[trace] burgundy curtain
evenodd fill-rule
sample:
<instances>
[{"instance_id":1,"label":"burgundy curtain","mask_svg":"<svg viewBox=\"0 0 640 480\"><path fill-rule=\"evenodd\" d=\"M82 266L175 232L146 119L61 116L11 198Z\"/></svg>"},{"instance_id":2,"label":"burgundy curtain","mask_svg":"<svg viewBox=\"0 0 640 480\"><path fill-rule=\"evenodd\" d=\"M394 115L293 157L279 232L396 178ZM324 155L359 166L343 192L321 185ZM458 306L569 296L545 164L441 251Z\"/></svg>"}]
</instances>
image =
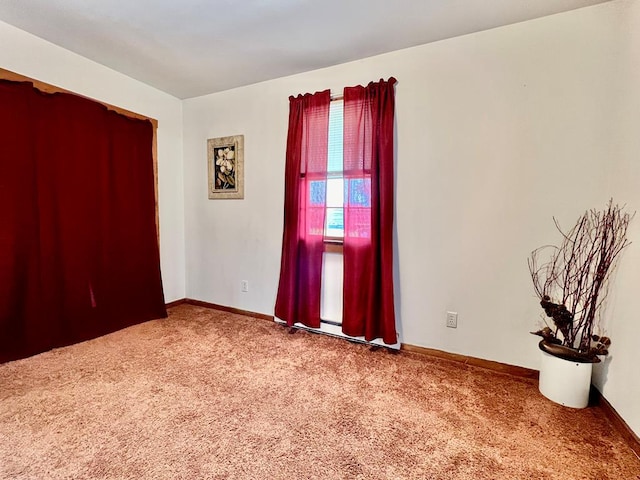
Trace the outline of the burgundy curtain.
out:
<instances>
[{"instance_id":1,"label":"burgundy curtain","mask_svg":"<svg viewBox=\"0 0 640 480\"><path fill-rule=\"evenodd\" d=\"M110 111L100 104L71 94L44 94L28 83L0 81L0 211L3 224L0 233L0 361L12 360L98 336L146 320L166 316L160 272L156 229L152 145L153 127L148 121L134 120Z\"/></svg>"},{"instance_id":2,"label":"burgundy curtain","mask_svg":"<svg viewBox=\"0 0 640 480\"><path fill-rule=\"evenodd\" d=\"M325 216L328 151L328 128L330 92L326 91L290 98L290 108L286 158L284 227L280 277L274 315L291 325L297 322L316 328L320 326L321 284Z\"/></svg>"},{"instance_id":3,"label":"burgundy curtain","mask_svg":"<svg viewBox=\"0 0 640 480\"><path fill-rule=\"evenodd\" d=\"M366 340L381 338L387 344L397 343L395 323L393 280L393 249L394 173L394 77L386 81L372 82L366 87L361 86L344 88L344 172L345 184L344 207L344 251L343 332L351 336L364 336Z\"/></svg>"}]
</instances>

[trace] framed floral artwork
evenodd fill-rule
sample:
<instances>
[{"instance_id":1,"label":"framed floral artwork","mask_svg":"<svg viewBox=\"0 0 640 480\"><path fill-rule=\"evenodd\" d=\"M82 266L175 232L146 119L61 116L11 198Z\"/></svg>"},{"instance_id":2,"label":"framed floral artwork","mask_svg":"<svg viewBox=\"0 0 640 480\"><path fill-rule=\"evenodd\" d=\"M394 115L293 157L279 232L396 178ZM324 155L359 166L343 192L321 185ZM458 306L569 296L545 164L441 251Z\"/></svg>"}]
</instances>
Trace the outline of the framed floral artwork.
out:
<instances>
[{"instance_id":1,"label":"framed floral artwork","mask_svg":"<svg viewBox=\"0 0 640 480\"><path fill-rule=\"evenodd\" d=\"M215 138L207 140L208 175L208 199L244 199L244 181L243 177L244 171L244 135L236 135L225 137Z\"/></svg>"}]
</instances>

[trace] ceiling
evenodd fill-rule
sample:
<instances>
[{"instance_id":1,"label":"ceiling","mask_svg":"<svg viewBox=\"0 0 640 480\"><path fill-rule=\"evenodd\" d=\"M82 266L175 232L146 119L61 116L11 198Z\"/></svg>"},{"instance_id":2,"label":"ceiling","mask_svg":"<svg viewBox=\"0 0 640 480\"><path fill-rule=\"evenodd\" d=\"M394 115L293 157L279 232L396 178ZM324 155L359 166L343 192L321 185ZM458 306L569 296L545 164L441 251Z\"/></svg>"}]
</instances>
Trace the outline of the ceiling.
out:
<instances>
[{"instance_id":1,"label":"ceiling","mask_svg":"<svg viewBox=\"0 0 640 480\"><path fill-rule=\"evenodd\" d=\"M187 98L338 64L387 52L601 3L607 0L104 0L0 0L0 20L10 24L180 98Z\"/></svg>"}]
</instances>

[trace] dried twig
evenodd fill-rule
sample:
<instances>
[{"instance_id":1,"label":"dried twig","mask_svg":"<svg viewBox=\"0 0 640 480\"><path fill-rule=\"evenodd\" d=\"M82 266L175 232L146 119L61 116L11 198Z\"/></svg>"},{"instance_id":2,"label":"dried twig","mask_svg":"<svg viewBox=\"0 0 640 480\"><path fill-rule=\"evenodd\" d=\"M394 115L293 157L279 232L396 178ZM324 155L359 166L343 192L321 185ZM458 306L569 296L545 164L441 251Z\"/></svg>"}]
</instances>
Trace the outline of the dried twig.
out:
<instances>
[{"instance_id":1,"label":"dried twig","mask_svg":"<svg viewBox=\"0 0 640 480\"><path fill-rule=\"evenodd\" d=\"M608 281L621 251L630 244L626 236L628 226L634 215L623 213L624 206L620 207L611 199L605 211L590 210L584 213L571 230L564 232L554 217L555 226L562 236L562 240L559 246L547 245L533 251L528 260L528 264L535 291L546 314L552 319L555 326L555 333L548 329L535 333L545 337L560 340L564 346L574 348L581 353L592 357L608 353L609 339L594 334L599 312L608 292Z\"/></svg>"}]
</instances>

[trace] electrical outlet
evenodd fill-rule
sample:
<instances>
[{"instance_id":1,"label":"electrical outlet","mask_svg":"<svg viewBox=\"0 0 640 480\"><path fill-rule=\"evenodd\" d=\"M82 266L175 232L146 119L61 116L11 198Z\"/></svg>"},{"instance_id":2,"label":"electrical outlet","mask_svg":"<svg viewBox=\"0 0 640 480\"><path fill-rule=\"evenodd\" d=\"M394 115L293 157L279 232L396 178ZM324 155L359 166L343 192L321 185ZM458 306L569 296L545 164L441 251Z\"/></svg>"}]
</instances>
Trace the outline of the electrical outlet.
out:
<instances>
[{"instance_id":1,"label":"electrical outlet","mask_svg":"<svg viewBox=\"0 0 640 480\"><path fill-rule=\"evenodd\" d=\"M243 292L247 292L249 291L249 287L248 280L242 280L241 283L241 291Z\"/></svg>"},{"instance_id":2,"label":"electrical outlet","mask_svg":"<svg viewBox=\"0 0 640 480\"><path fill-rule=\"evenodd\" d=\"M446 326L450 328L457 328L457 319L458 315L457 312L447 312L446 317Z\"/></svg>"}]
</instances>

